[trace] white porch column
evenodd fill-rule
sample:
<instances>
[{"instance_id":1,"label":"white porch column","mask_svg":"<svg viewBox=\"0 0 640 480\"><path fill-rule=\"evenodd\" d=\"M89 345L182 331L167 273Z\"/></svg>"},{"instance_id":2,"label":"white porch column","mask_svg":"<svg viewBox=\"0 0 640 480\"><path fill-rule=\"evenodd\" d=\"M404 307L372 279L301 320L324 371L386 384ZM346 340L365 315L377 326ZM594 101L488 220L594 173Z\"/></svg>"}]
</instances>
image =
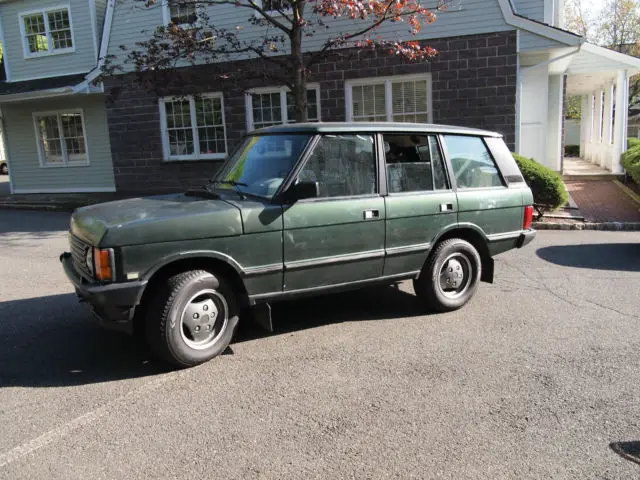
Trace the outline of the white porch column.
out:
<instances>
[{"instance_id":1,"label":"white porch column","mask_svg":"<svg viewBox=\"0 0 640 480\"><path fill-rule=\"evenodd\" d=\"M600 89L595 92L595 116L593 141L598 151L598 154L594 160L597 164L601 166L605 166L605 159L602 153L601 144L603 139L601 136L603 125L602 117L603 113L602 90Z\"/></svg>"},{"instance_id":2,"label":"white porch column","mask_svg":"<svg viewBox=\"0 0 640 480\"><path fill-rule=\"evenodd\" d=\"M588 139L589 126L588 105L588 96L584 95L581 98L581 108L580 131L580 158L585 159L586 157L586 146Z\"/></svg>"},{"instance_id":3,"label":"white porch column","mask_svg":"<svg viewBox=\"0 0 640 480\"><path fill-rule=\"evenodd\" d=\"M613 84L609 84L605 86L604 111L603 120L604 124L603 129L603 143L606 145L611 145L613 136L612 135L613 99ZM611 167L608 164L607 167Z\"/></svg>"},{"instance_id":4,"label":"white porch column","mask_svg":"<svg viewBox=\"0 0 640 480\"><path fill-rule=\"evenodd\" d=\"M614 140L613 155L613 160L611 168L612 173L622 173L623 169L621 162L621 154L627 150L627 132L628 110L628 89L629 81L627 72L622 70L618 72L616 83L615 108L615 123L613 135Z\"/></svg>"},{"instance_id":5,"label":"white porch column","mask_svg":"<svg viewBox=\"0 0 640 480\"><path fill-rule=\"evenodd\" d=\"M547 156L546 166L556 171L560 171L562 163L562 139L563 117L563 75L550 75L548 82L548 104L547 135L546 158Z\"/></svg>"}]
</instances>

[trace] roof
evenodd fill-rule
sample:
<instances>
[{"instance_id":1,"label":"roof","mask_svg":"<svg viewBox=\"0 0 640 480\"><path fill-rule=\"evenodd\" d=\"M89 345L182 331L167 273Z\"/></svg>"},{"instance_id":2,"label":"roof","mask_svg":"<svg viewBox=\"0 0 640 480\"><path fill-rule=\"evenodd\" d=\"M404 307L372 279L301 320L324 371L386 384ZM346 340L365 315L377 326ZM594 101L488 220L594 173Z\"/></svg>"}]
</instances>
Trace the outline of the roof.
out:
<instances>
[{"instance_id":1,"label":"roof","mask_svg":"<svg viewBox=\"0 0 640 480\"><path fill-rule=\"evenodd\" d=\"M503 136L495 132L471 128L454 126L431 124L408 123L394 122L316 122L312 123L303 123L297 124L279 125L256 130L251 134L294 133L322 133L365 132L421 133L426 132L431 133L437 133L460 134L497 137Z\"/></svg>"},{"instance_id":2,"label":"roof","mask_svg":"<svg viewBox=\"0 0 640 480\"><path fill-rule=\"evenodd\" d=\"M22 94L39 91L46 90L58 89L67 87L71 88L84 81L86 74L80 74L36 79L32 80L16 82L0 82L0 96L5 95L9 95Z\"/></svg>"}]
</instances>

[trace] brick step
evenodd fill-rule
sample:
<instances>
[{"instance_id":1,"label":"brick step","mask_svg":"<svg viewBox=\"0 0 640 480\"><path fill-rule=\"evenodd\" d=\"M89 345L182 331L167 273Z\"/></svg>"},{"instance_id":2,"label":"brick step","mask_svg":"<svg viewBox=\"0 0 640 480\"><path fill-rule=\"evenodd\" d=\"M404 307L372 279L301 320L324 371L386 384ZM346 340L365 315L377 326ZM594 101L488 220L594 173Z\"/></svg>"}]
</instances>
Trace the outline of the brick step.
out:
<instances>
[{"instance_id":1,"label":"brick step","mask_svg":"<svg viewBox=\"0 0 640 480\"><path fill-rule=\"evenodd\" d=\"M584 174L580 175L572 174L564 174L562 177L563 181L605 181L624 180L624 174Z\"/></svg>"}]
</instances>

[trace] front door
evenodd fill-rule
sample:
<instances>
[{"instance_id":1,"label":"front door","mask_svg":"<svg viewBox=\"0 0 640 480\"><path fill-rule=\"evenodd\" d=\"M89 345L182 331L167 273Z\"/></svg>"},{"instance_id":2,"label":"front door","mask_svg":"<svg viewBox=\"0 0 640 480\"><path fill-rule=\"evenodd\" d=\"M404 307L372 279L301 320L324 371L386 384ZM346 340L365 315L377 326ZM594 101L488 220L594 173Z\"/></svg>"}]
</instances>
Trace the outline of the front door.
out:
<instances>
[{"instance_id":1,"label":"front door","mask_svg":"<svg viewBox=\"0 0 640 480\"><path fill-rule=\"evenodd\" d=\"M319 198L300 200L284 208L284 292L357 282L376 278L382 275L384 256L385 209L384 200L378 193L378 185L374 136L365 134L322 135L296 180L318 182L320 190Z\"/></svg>"},{"instance_id":2,"label":"front door","mask_svg":"<svg viewBox=\"0 0 640 480\"><path fill-rule=\"evenodd\" d=\"M384 134L383 139L387 177L386 218L386 257L384 269L385 277L420 271L428 255L437 234L457 222L457 201L455 193L451 188L446 175L441 149L437 137L434 135Z\"/></svg>"}]
</instances>

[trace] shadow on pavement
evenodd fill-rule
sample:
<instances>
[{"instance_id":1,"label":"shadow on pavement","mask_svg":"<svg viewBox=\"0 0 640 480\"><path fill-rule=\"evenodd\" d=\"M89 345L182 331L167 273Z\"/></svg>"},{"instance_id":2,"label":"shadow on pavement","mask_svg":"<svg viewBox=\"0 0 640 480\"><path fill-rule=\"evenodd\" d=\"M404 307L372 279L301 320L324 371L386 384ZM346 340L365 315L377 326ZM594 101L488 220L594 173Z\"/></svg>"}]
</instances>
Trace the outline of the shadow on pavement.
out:
<instances>
[{"instance_id":1,"label":"shadow on pavement","mask_svg":"<svg viewBox=\"0 0 640 480\"><path fill-rule=\"evenodd\" d=\"M626 442L614 442L609 445L611 449L619 455L628 460L640 465L640 441L630 441Z\"/></svg>"},{"instance_id":2,"label":"shadow on pavement","mask_svg":"<svg viewBox=\"0 0 640 480\"><path fill-rule=\"evenodd\" d=\"M0 387L14 386L29 387L63 387L105 382L155 375L169 371L167 366L151 357L146 349L126 334L104 330L97 325L86 306L78 304L75 294L66 294L35 298L0 302ZM414 316L423 314L415 296L392 287L384 287L287 302L275 305L273 309L274 335L348 321L380 320ZM271 335L248 319L241 322L231 346L224 354L233 354L233 344Z\"/></svg>"},{"instance_id":3,"label":"shadow on pavement","mask_svg":"<svg viewBox=\"0 0 640 480\"><path fill-rule=\"evenodd\" d=\"M587 244L559 246L551 246L538 249L535 253L542 259L558 265L589 269L626 271L635 272L640 270L640 242L636 243Z\"/></svg>"},{"instance_id":4,"label":"shadow on pavement","mask_svg":"<svg viewBox=\"0 0 640 480\"><path fill-rule=\"evenodd\" d=\"M30 233L34 237L41 235L46 236L54 233L67 231L69 227L70 214L63 212L50 212L0 209L0 235L16 233Z\"/></svg>"}]
</instances>

